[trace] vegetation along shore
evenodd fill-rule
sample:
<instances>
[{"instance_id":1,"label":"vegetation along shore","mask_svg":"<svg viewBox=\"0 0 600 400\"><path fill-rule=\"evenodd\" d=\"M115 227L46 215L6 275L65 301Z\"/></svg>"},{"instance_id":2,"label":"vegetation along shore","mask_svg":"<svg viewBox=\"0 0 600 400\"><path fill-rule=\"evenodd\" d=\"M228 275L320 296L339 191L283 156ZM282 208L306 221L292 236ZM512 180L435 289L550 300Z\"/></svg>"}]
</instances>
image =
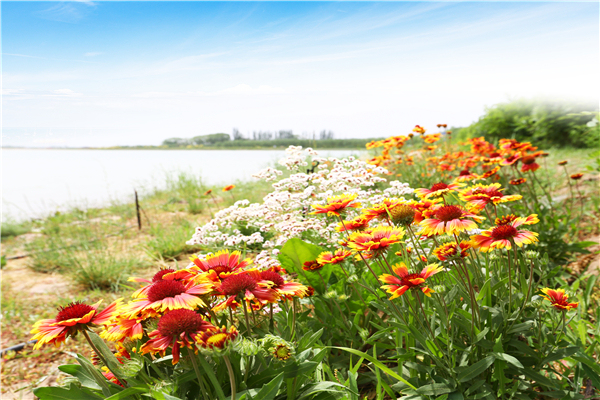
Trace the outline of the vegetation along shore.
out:
<instances>
[{"instance_id":1,"label":"vegetation along shore","mask_svg":"<svg viewBox=\"0 0 600 400\"><path fill-rule=\"evenodd\" d=\"M600 311L598 226L600 155L592 139L595 114L578 121L570 148L557 142L565 138L548 134L544 148L528 138L526 129L513 130L510 137L475 135L440 124L434 133L417 126L410 134L368 141L369 159L324 159L312 148L289 147L279 164L261 171L251 182L228 182L221 186L205 186L199 177L183 174L170 177L165 189L148 193L136 204L121 203L102 208L57 213L43 220L2 224L2 350L34 338L37 342L3 353L2 398L54 398L257 399L524 399L593 398L600 393ZM496 111L491 109L478 124ZM542 129L532 122L528 129Z\"/></svg>"}]
</instances>

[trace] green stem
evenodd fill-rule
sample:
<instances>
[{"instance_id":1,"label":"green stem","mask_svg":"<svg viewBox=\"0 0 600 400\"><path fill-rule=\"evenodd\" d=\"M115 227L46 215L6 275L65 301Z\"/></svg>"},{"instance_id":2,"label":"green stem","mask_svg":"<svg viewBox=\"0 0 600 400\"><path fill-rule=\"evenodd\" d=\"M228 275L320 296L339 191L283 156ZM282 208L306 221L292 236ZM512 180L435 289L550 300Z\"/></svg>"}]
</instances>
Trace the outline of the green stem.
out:
<instances>
[{"instance_id":1,"label":"green stem","mask_svg":"<svg viewBox=\"0 0 600 400\"><path fill-rule=\"evenodd\" d=\"M124 380L120 378L120 374L115 373L111 368L109 364L108 364L103 356L93 343L87 331L88 330L83 330L82 332L88 343L92 348L93 350L98 356L102 362L110 371L124 386L129 387L128 383Z\"/></svg>"},{"instance_id":2,"label":"green stem","mask_svg":"<svg viewBox=\"0 0 600 400\"><path fill-rule=\"evenodd\" d=\"M198 380L199 386L201 390L203 398L206 400L208 400L206 386L205 388L204 383L198 367L194 352L191 350L187 349L188 355L189 358L193 366L196 376Z\"/></svg>"},{"instance_id":3,"label":"green stem","mask_svg":"<svg viewBox=\"0 0 600 400\"><path fill-rule=\"evenodd\" d=\"M230 380L231 394L231 398L232 400L236 400L236 384L234 372L231 365L229 358L225 355L223 358L227 367L229 375Z\"/></svg>"}]
</instances>

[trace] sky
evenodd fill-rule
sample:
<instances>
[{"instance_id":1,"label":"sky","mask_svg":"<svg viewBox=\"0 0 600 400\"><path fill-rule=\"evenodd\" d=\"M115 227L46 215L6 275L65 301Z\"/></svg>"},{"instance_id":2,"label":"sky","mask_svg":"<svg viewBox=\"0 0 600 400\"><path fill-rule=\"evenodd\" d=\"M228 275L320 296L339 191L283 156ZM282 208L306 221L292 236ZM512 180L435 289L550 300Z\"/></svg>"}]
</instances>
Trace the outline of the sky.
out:
<instances>
[{"instance_id":1,"label":"sky","mask_svg":"<svg viewBox=\"0 0 600 400\"><path fill-rule=\"evenodd\" d=\"M187 137L220 132L291 129L298 134L332 130L338 138L380 137L408 133L416 123L432 130L439 123L463 127L477 120L488 106L520 97L599 102L599 2L165 2L1 2L2 64L2 146L59 147L130 145L157 145L168 137Z\"/></svg>"}]
</instances>

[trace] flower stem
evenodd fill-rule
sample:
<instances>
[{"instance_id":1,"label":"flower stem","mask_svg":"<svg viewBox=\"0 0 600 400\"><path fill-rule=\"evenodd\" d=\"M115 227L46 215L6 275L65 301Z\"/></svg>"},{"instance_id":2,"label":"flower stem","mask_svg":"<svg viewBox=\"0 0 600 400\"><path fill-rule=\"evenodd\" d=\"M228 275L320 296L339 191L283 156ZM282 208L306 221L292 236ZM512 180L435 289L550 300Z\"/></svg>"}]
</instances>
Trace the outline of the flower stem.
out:
<instances>
[{"instance_id":1,"label":"flower stem","mask_svg":"<svg viewBox=\"0 0 600 400\"><path fill-rule=\"evenodd\" d=\"M108 364L103 356L93 343L87 331L88 330L83 330L82 332L87 341L92 348L93 350L98 356L102 362L111 372L123 385L127 387L129 386L126 381L120 378L120 374L116 374L111 368L109 364Z\"/></svg>"},{"instance_id":2,"label":"flower stem","mask_svg":"<svg viewBox=\"0 0 600 400\"><path fill-rule=\"evenodd\" d=\"M193 366L193 368L195 372L204 400L208 400L207 396L207 392L201 375L196 361L194 352L188 349L187 352L188 352L188 356Z\"/></svg>"},{"instance_id":3,"label":"flower stem","mask_svg":"<svg viewBox=\"0 0 600 400\"><path fill-rule=\"evenodd\" d=\"M223 358L227 367L229 375L230 380L231 394L231 399L234 400L236 399L236 384L234 372L231 365L229 358L225 355Z\"/></svg>"}]
</instances>

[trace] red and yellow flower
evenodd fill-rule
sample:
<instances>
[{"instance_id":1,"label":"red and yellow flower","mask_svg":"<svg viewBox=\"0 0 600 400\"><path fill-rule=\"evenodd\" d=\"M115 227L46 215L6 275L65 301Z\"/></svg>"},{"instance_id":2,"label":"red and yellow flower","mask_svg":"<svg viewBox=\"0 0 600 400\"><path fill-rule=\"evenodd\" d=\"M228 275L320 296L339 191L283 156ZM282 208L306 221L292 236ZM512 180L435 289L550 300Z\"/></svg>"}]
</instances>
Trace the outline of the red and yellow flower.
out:
<instances>
[{"instance_id":1,"label":"red and yellow flower","mask_svg":"<svg viewBox=\"0 0 600 400\"><path fill-rule=\"evenodd\" d=\"M226 297L225 301L218 304L213 307L213 311L221 311L228 307L235 309L239 304L236 300L240 298L259 307L270 302L274 303L280 298L279 293L270 287L272 285L262 280L260 271L256 269L251 269L236 274L232 274L216 285L217 295Z\"/></svg>"},{"instance_id":2,"label":"red and yellow flower","mask_svg":"<svg viewBox=\"0 0 600 400\"><path fill-rule=\"evenodd\" d=\"M513 243L520 247L526 244L530 244L538 241L537 237L538 233L525 230L516 229L521 225L529 225L538 222L537 216L534 214L526 218L517 217L513 215L505 217L496 220L496 226L477 235L471 236L470 242L473 247L478 248L482 252L488 252L492 250L505 248L510 251Z\"/></svg>"},{"instance_id":3,"label":"red and yellow flower","mask_svg":"<svg viewBox=\"0 0 600 400\"><path fill-rule=\"evenodd\" d=\"M453 242L441 245L434 250L433 253L440 261L450 261L455 260L466 257L468 249L472 247L469 242L461 241L460 244Z\"/></svg>"},{"instance_id":4,"label":"red and yellow flower","mask_svg":"<svg viewBox=\"0 0 600 400\"><path fill-rule=\"evenodd\" d=\"M459 192L459 197L464 201L482 210L488 204L496 205L502 203L519 200L523 197L520 195L504 195L502 192L500 183L495 183L488 185L481 185L481 184L473 186Z\"/></svg>"},{"instance_id":5,"label":"red and yellow flower","mask_svg":"<svg viewBox=\"0 0 600 400\"><path fill-rule=\"evenodd\" d=\"M379 226L368 232L356 232L351 235L348 240L348 247L349 247L357 251L372 251L377 253L386 250L390 245L402 241L405 234L404 229L397 227Z\"/></svg>"},{"instance_id":6,"label":"red and yellow flower","mask_svg":"<svg viewBox=\"0 0 600 400\"><path fill-rule=\"evenodd\" d=\"M406 204L406 201L399 199L394 199L386 198L380 203L375 204L368 208L364 208L362 211L362 216L370 221L374 219L387 219L392 209L403 204Z\"/></svg>"},{"instance_id":7,"label":"red and yellow flower","mask_svg":"<svg viewBox=\"0 0 600 400\"><path fill-rule=\"evenodd\" d=\"M205 332L201 335L199 343L202 347L206 349L217 350L221 350L225 349L228 345L235 341L238 336L238 332L234 326L231 326L229 330L224 327L217 329L213 329Z\"/></svg>"},{"instance_id":8,"label":"red and yellow flower","mask_svg":"<svg viewBox=\"0 0 600 400\"><path fill-rule=\"evenodd\" d=\"M457 234L461 232L472 230L477 228L477 222L481 222L484 218L463 207L455 205L444 205L425 212L427 218L422 221L420 234L428 236L432 235L447 234Z\"/></svg>"},{"instance_id":9,"label":"red and yellow flower","mask_svg":"<svg viewBox=\"0 0 600 400\"><path fill-rule=\"evenodd\" d=\"M252 260L248 258L241 261L241 251L234 251L230 254L228 250L222 250L212 254L208 254L204 260L201 259L196 256L191 257L191 261L203 272L214 272L219 279L223 279L232 274L238 272L251 264Z\"/></svg>"},{"instance_id":10,"label":"red and yellow flower","mask_svg":"<svg viewBox=\"0 0 600 400\"><path fill-rule=\"evenodd\" d=\"M333 252L324 252L320 254L317 258L317 262L323 265L328 264L339 264L348 257L352 255L352 252L341 248Z\"/></svg>"},{"instance_id":11,"label":"red and yellow flower","mask_svg":"<svg viewBox=\"0 0 600 400\"><path fill-rule=\"evenodd\" d=\"M269 287L277 292L281 296L290 299L294 296L302 298L306 296L308 291L306 286L298 282L287 281L278 273L274 269L260 272L261 283L265 283L269 285Z\"/></svg>"},{"instance_id":12,"label":"red and yellow flower","mask_svg":"<svg viewBox=\"0 0 600 400\"><path fill-rule=\"evenodd\" d=\"M577 308L579 303L578 302L572 303L568 303L568 296L563 289L557 289L545 288L541 290L545 296L540 296L551 302L551 305L556 309L562 311L568 311L573 308Z\"/></svg>"},{"instance_id":13,"label":"red and yellow flower","mask_svg":"<svg viewBox=\"0 0 600 400\"><path fill-rule=\"evenodd\" d=\"M536 157L531 155L527 155L523 157L522 156L521 163L522 161L521 171L524 172L530 171L533 172L539 169L540 165L536 163Z\"/></svg>"},{"instance_id":14,"label":"red and yellow flower","mask_svg":"<svg viewBox=\"0 0 600 400\"><path fill-rule=\"evenodd\" d=\"M164 314L160 319L158 323L157 329L149 334L150 340L141 347L141 353L160 353L163 357L167 349L172 346L172 365L177 364L180 358L180 348L184 347L192 349L195 344L200 343L200 337L208 331L216 329L211 323L205 320L197 312L187 309L175 309Z\"/></svg>"},{"instance_id":15,"label":"red and yellow flower","mask_svg":"<svg viewBox=\"0 0 600 400\"><path fill-rule=\"evenodd\" d=\"M46 319L38 321L34 324L33 328L30 333L35 334L30 340L38 340L33 349L37 349L48 343L54 344L57 347L67 339L65 338L75 335L78 331L87 330L93 325L103 325L108 324L110 320L114 315L121 300L119 299L111 304L99 313L97 309L101 301L93 305L88 305L81 302L73 302L64 307L60 307L57 316L53 319Z\"/></svg>"},{"instance_id":16,"label":"red and yellow flower","mask_svg":"<svg viewBox=\"0 0 600 400\"><path fill-rule=\"evenodd\" d=\"M222 191L224 192L229 191L235 188L235 185L228 185L224 187L223 187Z\"/></svg>"},{"instance_id":17,"label":"red and yellow flower","mask_svg":"<svg viewBox=\"0 0 600 400\"><path fill-rule=\"evenodd\" d=\"M338 216L344 213L348 207L353 208L358 208L361 206L360 203L353 203L358 196L358 194L345 194L333 197L327 198L327 204L324 205L314 204L310 206L316 210L310 214L321 214L334 215Z\"/></svg>"},{"instance_id":18,"label":"red and yellow flower","mask_svg":"<svg viewBox=\"0 0 600 400\"><path fill-rule=\"evenodd\" d=\"M345 220L339 223L336 229L337 232L354 231L366 230L369 226L370 219L364 216L365 215L361 215L349 220Z\"/></svg>"},{"instance_id":19,"label":"red and yellow flower","mask_svg":"<svg viewBox=\"0 0 600 400\"><path fill-rule=\"evenodd\" d=\"M379 277L380 281L387 284L382 286L388 293L392 294L391 300L401 296L409 289L416 289L420 290L429 297L431 297L432 289L423 285L428 278L442 271L444 269L437 264L432 264L428 265L419 273L409 273L408 269L404 263L393 265L392 270L397 276L387 274L383 274Z\"/></svg>"},{"instance_id":20,"label":"red and yellow flower","mask_svg":"<svg viewBox=\"0 0 600 400\"><path fill-rule=\"evenodd\" d=\"M434 197L443 196L451 192L456 191L465 185L457 182L449 184L449 185L443 182L435 183L430 189L423 188L415 189L415 193L418 197L422 199L426 199L430 197Z\"/></svg>"}]
</instances>

